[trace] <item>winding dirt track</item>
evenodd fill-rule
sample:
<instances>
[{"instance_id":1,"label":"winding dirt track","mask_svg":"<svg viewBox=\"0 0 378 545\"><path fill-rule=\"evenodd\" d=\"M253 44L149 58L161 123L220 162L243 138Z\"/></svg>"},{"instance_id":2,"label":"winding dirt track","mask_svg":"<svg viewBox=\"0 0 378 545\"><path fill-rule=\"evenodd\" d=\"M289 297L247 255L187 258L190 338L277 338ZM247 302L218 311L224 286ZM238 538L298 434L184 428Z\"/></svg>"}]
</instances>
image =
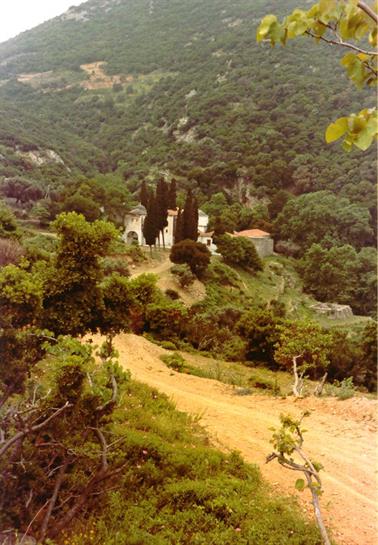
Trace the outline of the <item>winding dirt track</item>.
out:
<instances>
[{"instance_id":1,"label":"winding dirt track","mask_svg":"<svg viewBox=\"0 0 378 545\"><path fill-rule=\"evenodd\" d=\"M327 525L331 528L333 537L339 545L378 545L377 506L377 402L363 398L356 398L344 401L311 398L295 401L291 399L276 399L265 396L237 396L231 387L213 380L176 373L167 368L158 357L166 351L139 336L124 334L116 338L115 344L120 354L120 363L130 370L134 378L151 386L168 395L175 402L177 409L201 416L201 423L206 429L214 444L220 448L240 451L246 461L258 464L265 478L282 493L295 494L294 484L297 475L280 467L276 462L265 465L265 456L271 452L269 441L272 433L268 428L277 427L281 412L299 415L307 408L312 413L307 422L308 431L305 438L305 449L312 458L322 463L324 467L323 476L324 494L321 501ZM312 517L310 499L307 491L298 495L304 509Z\"/></svg>"}]
</instances>

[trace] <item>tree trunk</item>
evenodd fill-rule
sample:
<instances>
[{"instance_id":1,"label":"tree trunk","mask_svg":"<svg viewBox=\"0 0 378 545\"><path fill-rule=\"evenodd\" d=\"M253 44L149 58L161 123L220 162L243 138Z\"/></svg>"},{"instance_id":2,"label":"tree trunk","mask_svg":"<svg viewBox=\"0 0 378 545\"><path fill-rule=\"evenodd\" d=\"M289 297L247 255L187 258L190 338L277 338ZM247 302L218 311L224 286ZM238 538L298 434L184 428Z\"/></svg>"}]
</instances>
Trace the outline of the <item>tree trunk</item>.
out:
<instances>
[{"instance_id":1,"label":"tree trunk","mask_svg":"<svg viewBox=\"0 0 378 545\"><path fill-rule=\"evenodd\" d=\"M320 508L319 500L319 496L316 489L314 489L312 480L310 475L306 472L305 473L306 479L310 490L312 495L312 502L314 509L315 518L323 541L324 545L331 545L325 525L322 516Z\"/></svg>"},{"instance_id":2,"label":"tree trunk","mask_svg":"<svg viewBox=\"0 0 378 545\"><path fill-rule=\"evenodd\" d=\"M303 355L293 356L293 365L294 383L292 388L294 396L298 398L302 396L303 384L303 373L300 374L302 375L298 375L297 360Z\"/></svg>"},{"instance_id":3,"label":"tree trunk","mask_svg":"<svg viewBox=\"0 0 378 545\"><path fill-rule=\"evenodd\" d=\"M314 395L317 396L321 396L328 374L327 371L323 376L320 381L317 385L314 390Z\"/></svg>"}]
</instances>

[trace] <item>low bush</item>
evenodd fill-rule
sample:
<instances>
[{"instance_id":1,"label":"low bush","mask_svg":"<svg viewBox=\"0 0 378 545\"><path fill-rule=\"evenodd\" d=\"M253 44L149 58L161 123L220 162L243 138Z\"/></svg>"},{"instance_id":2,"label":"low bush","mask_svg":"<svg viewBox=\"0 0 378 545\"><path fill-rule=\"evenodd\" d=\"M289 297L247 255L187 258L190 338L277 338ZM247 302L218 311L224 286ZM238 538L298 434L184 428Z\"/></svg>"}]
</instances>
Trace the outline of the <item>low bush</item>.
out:
<instances>
[{"instance_id":1,"label":"low bush","mask_svg":"<svg viewBox=\"0 0 378 545\"><path fill-rule=\"evenodd\" d=\"M268 378L265 378L260 376L256 377L257 376L252 375L249 380L250 386L257 389L267 390L275 395L280 395L281 393L280 387L278 386L277 379L273 380Z\"/></svg>"},{"instance_id":2,"label":"low bush","mask_svg":"<svg viewBox=\"0 0 378 545\"><path fill-rule=\"evenodd\" d=\"M170 340L172 337L179 336L183 328L183 323L187 316L187 310L181 303L167 299L163 299L147 306L145 318L146 321L145 326L146 330L165 340Z\"/></svg>"},{"instance_id":3,"label":"low bush","mask_svg":"<svg viewBox=\"0 0 378 545\"><path fill-rule=\"evenodd\" d=\"M341 381L335 380L332 385L328 386L326 390L327 393L336 397L341 400L345 400L354 397L356 391L355 387L353 383L353 377L348 377Z\"/></svg>"},{"instance_id":4,"label":"low bush","mask_svg":"<svg viewBox=\"0 0 378 545\"><path fill-rule=\"evenodd\" d=\"M167 350L176 350L177 348L177 347L174 342L168 341L163 341L158 344L163 348Z\"/></svg>"},{"instance_id":5,"label":"low bush","mask_svg":"<svg viewBox=\"0 0 378 545\"><path fill-rule=\"evenodd\" d=\"M263 269L263 264L252 241L245 237L232 237L229 235L223 235L217 238L217 247L225 262L232 265L236 265L254 272L259 271Z\"/></svg>"},{"instance_id":6,"label":"low bush","mask_svg":"<svg viewBox=\"0 0 378 545\"><path fill-rule=\"evenodd\" d=\"M165 290L165 295L172 300L176 300L180 299L180 296L176 290L168 288L168 289Z\"/></svg>"},{"instance_id":7,"label":"low bush","mask_svg":"<svg viewBox=\"0 0 378 545\"><path fill-rule=\"evenodd\" d=\"M128 263L125 257L119 256L114 257L105 257L102 261L102 266L105 276L107 276L115 272L119 273L122 276L130 276L130 273Z\"/></svg>"},{"instance_id":8,"label":"low bush","mask_svg":"<svg viewBox=\"0 0 378 545\"><path fill-rule=\"evenodd\" d=\"M189 266L192 273L199 278L203 276L210 262L211 254L208 248L204 244L190 240L183 240L173 245L170 255L170 259L173 263L180 264L186 264Z\"/></svg>"},{"instance_id":9,"label":"low bush","mask_svg":"<svg viewBox=\"0 0 378 545\"><path fill-rule=\"evenodd\" d=\"M215 281L219 284L227 286L239 287L239 277L237 273L230 267L218 259L212 261L207 271L207 280Z\"/></svg>"},{"instance_id":10,"label":"low bush","mask_svg":"<svg viewBox=\"0 0 378 545\"><path fill-rule=\"evenodd\" d=\"M171 273L176 277L178 282L182 288L187 287L193 283L196 277L191 271L190 267L186 264L176 264L171 269Z\"/></svg>"},{"instance_id":11,"label":"low bush","mask_svg":"<svg viewBox=\"0 0 378 545\"><path fill-rule=\"evenodd\" d=\"M24 253L22 246L15 240L0 238L0 267L5 266L9 264L17 264L20 260Z\"/></svg>"},{"instance_id":12,"label":"low bush","mask_svg":"<svg viewBox=\"0 0 378 545\"><path fill-rule=\"evenodd\" d=\"M172 354L166 355L162 355L160 358L167 366L168 367L174 370L179 372L183 372L185 367L186 363L184 359L179 353L175 352Z\"/></svg>"}]
</instances>

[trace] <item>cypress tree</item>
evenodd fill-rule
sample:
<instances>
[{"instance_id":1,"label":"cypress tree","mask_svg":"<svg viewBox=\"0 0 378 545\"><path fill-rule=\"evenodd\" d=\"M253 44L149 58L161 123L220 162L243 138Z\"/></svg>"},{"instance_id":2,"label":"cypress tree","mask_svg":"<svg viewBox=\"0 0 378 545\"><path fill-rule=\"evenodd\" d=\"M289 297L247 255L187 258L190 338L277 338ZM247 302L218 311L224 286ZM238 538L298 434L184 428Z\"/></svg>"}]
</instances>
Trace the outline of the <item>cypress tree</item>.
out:
<instances>
[{"instance_id":1,"label":"cypress tree","mask_svg":"<svg viewBox=\"0 0 378 545\"><path fill-rule=\"evenodd\" d=\"M153 192L151 192L147 208L147 215L144 222L143 227L143 233L146 243L150 248L150 253L152 253L152 246L156 244L156 239L159 233L159 229L157 223L156 199Z\"/></svg>"},{"instance_id":2,"label":"cypress tree","mask_svg":"<svg viewBox=\"0 0 378 545\"><path fill-rule=\"evenodd\" d=\"M177 180L173 179L172 180L169 187L168 196L168 208L174 210L176 210L177 206L177 186L176 181Z\"/></svg>"},{"instance_id":3,"label":"cypress tree","mask_svg":"<svg viewBox=\"0 0 378 545\"><path fill-rule=\"evenodd\" d=\"M182 238L183 240L187 239L191 239L191 229L190 225L192 216L192 194L190 189L187 194L184 206L184 209L182 213Z\"/></svg>"},{"instance_id":4,"label":"cypress tree","mask_svg":"<svg viewBox=\"0 0 378 545\"><path fill-rule=\"evenodd\" d=\"M198 233L199 213L198 202L196 198L194 198L192 202L192 210L191 225L191 229L192 239L196 242L198 237Z\"/></svg>"},{"instance_id":5,"label":"cypress tree","mask_svg":"<svg viewBox=\"0 0 378 545\"><path fill-rule=\"evenodd\" d=\"M146 182L143 180L140 191L140 202L147 210L149 198L149 193L147 187Z\"/></svg>"},{"instance_id":6,"label":"cypress tree","mask_svg":"<svg viewBox=\"0 0 378 545\"><path fill-rule=\"evenodd\" d=\"M185 205L182 217L182 224L183 222L182 233L183 239L189 239L197 241L198 235L198 206L197 201L192 195L191 190L189 190L186 198Z\"/></svg>"},{"instance_id":7,"label":"cypress tree","mask_svg":"<svg viewBox=\"0 0 378 545\"><path fill-rule=\"evenodd\" d=\"M168 186L166 182L162 179L160 179L157 185L156 192L156 209L157 217L156 222L159 230L162 234L163 247L165 248L164 232L165 228L168 224Z\"/></svg>"},{"instance_id":8,"label":"cypress tree","mask_svg":"<svg viewBox=\"0 0 378 545\"><path fill-rule=\"evenodd\" d=\"M174 243L180 242L183 238L183 216L181 208L179 208L176 221L174 236Z\"/></svg>"}]
</instances>

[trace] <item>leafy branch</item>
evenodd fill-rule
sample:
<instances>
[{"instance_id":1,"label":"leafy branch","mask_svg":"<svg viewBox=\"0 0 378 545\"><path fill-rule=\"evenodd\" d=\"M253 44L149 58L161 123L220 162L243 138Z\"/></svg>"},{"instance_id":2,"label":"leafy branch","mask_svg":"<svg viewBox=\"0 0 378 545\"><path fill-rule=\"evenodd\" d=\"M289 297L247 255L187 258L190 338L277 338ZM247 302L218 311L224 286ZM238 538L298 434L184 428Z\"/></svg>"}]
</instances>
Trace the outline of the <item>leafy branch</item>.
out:
<instances>
[{"instance_id":1,"label":"leafy branch","mask_svg":"<svg viewBox=\"0 0 378 545\"><path fill-rule=\"evenodd\" d=\"M304 440L303 435L305 431L302 427L302 422L305 417L309 416L310 412L305 412L299 420L287 415L280 415L281 426L278 430L274 429L273 437L271 441L275 450L266 458L266 464L275 459L284 467L291 470L303 472L305 480L300 478L296 480L295 486L297 490L302 491L306 488L310 490L312 497L312 501L315 517L324 545L331 545L326 528L324 524L321 512L319 498L322 493L322 483L319 475L322 465L310 459L305 453L302 448ZM295 453L299 461L294 458Z\"/></svg>"},{"instance_id":2,"label":"leafy branch","mask_svg":"<svg viewBox=\"0 0 378 545\"><path fill-rule=\"evenodd\" d=\"M285 46L287 40L296 38L300 36L308 36L319 42L321 41L331 45L352 50L342 58L341 63L345 69L349 78L359 87L368 86L376 86L378 81L377 58L378 31L377 31L378 15L367 3L354 0L321 0L307 11L296 9L280 23L275 15L270 14L264 17L258 28L256 38L258 42L269 41L273 47L278 42ZM377 127L378 123L376 108L370 108L337 120L328 127L325 134L326 142L330 143L344 136L343 147L348 152L355 146L363 151L367 150L378 135ZM361 42L370 44L372 48L368 49L355 44Z\"/></svg>"}]
</instances>

